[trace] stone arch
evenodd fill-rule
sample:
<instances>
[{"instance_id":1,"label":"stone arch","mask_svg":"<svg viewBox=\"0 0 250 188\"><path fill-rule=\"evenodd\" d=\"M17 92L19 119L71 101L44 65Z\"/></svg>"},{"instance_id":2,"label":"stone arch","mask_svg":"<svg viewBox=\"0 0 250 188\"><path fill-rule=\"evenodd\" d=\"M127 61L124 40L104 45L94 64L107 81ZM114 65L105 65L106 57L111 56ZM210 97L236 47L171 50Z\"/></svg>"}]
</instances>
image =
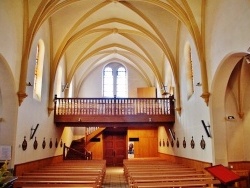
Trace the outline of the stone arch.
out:
<instances>
[{"instance_id":1,"label":"stone arch","mask_svg":"<svg viewBox=\"0 0 250 188\"><path fill-rule=\"evenodd\" d=\"M228 84L232 75L232 73L235 69L235 68L248 53L235 53L227 55L221 62L217 69L211 86L211 102L210 100L211 127L213 143L213 164L222 164L227 166L229 161L228 155L229 157L229 152L228 148L230 143L227 141L230 141L228 133L228 127L231 122L228 121L226 117L227 115L227 103L226 105L227 97L227 90ZM240 120L236 123L241 126L242 124L242 120ZM239 146L242 147L244 146Z\"/></svg>"},{"instance_id":2,"label":"stone arch","mask_svg":"<svg viewBox=\"0 0 250 188\"><path fill-rule=\"evenodd\" d=\"M14 158L16 135L15 135L17 127L17 123L18 105L19 107L18 98L16 91L14 77L8 64L5 58L0 53L0 73L1 77L0 82L1 100L0 109L1 113L0 130L0 144L3 145L7 145L11 146L12 150L12 157L10 163L10 164L13 168L14 161Z\"/></svg>"}]
</instances>

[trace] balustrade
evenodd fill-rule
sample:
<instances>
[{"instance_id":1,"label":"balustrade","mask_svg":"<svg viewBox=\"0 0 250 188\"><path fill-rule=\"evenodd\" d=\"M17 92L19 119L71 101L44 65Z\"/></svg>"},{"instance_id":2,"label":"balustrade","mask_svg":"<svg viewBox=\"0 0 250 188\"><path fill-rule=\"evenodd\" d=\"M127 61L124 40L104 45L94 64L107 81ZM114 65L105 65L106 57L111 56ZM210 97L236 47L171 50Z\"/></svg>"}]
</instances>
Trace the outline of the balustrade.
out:
<instances>
[{"instance_id":1,"label":"balustrade","mask_svg":"<svg viewBox=\"0 0 250 188\"><path fill-rule=\"evenodd\" d=\"M89 115L87 116L94 115L138 115L142 114L149 115L170 115L173 108L171 104L173 99L169 98L55 98L55 115Z\"/></svg>"},{"instance_id":2,"label":"balustrade","mask_svg":"<svg viewBox=\"0 0 250 188\"><path fill-rule=\"evenodd\" d=\"M54 116L54 121L57 125L76 126L86 126L88 123L88 126L104 126L104 124L96 125L98 123L108 123L109 126L114 126L109 123L157 123L155 122L165 123L173 123L175 118L174 107L174 102L173 97L167 98L57 98L55 95Z\"/></svg>"}]
</instances>

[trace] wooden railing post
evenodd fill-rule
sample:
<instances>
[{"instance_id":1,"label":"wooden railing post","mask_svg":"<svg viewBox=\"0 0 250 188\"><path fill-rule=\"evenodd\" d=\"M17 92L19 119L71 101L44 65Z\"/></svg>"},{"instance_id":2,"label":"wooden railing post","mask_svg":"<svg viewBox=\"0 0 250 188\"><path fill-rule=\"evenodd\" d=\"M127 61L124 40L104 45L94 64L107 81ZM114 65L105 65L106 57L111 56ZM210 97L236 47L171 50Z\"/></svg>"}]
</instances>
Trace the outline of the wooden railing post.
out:
<instances>
[{"instance_id":1,"label":"wooden railing post","mask_svg":"<svg viewBox=\"0 0 250 188\"><path fill-rule=\"evenodd\" d=\"M66 147L64 142L63 149L63 160L67 159L66 158L66 152L65 151Z\"/></svg>"},{"instance_id":2,"label":"wooden railing post","mask_svg":"<svg viewBox=\"0 0 250 188\"><path fill-rule=\"evenodd\" d=\"M55 95L54 102L54 116L58 114L58 113L57 110L58 112L57 107L57 95Z\"/></svg>"}]
</instances>

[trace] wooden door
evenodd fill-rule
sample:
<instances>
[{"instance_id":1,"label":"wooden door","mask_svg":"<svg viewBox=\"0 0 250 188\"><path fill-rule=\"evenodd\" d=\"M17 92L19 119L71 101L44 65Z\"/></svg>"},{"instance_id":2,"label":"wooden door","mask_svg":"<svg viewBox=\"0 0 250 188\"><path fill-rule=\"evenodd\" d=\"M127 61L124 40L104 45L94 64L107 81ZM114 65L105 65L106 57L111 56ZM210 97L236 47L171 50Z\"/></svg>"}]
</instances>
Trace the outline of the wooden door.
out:
<instances>
[{"instance_id":1,"label":"wooden door","mask_svg":"<svg viewBox=\"0 0 250 188\"><path fill-rule=\"evenodd\" d=\"M107 166L122 166L123 164L123 159L127 158L126 157L126 135L121 135L117 134L119 135L104 135L104 158L106 161Z\"/></svg>"}]
</instances>

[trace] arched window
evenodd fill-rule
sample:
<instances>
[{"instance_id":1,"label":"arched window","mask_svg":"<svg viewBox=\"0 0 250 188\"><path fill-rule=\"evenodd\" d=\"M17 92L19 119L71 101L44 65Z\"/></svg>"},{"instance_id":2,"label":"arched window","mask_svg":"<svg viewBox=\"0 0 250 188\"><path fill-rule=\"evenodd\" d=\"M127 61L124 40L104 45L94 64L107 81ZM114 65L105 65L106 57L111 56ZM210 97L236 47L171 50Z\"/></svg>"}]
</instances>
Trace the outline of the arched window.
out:
<instances>
[{"instance_id":1,"label":"arched window","mask_svg":"<svg viewBox=\"0 0 250 188\"><path fill-rule=\"evenodd\" d=\"M42 82L43 71L44 55L45 51L44 42L41 40L40 39L37 46L36 57L36 61L34 77L34 83L33 98L39 100L37 101L41 101Z\"/></svg>"},{"instance_id":2,"label":"arched window","mask_svg":"<svg viewBox=\"0 0 250 188\"><path fill-rule=\"evenodd\" d=\"M114 95L113 86L114 88L113 72L112 68L110 67L105 67L103 77L103 96L106 97L113 97Z\"/></svg>"},{"instance_id":3,"label":"arched window","mask_svg":"<svg viewBox=\"0 0 250 188\"><path fill-rule=\"evenodd\" d=\"M103 75L103 97L113 97L115 96L121 98L126 98L128 94L127 93L127 73L125 67L118 63L110 63L104 68Z\"/></svg>"}]
</instances>

